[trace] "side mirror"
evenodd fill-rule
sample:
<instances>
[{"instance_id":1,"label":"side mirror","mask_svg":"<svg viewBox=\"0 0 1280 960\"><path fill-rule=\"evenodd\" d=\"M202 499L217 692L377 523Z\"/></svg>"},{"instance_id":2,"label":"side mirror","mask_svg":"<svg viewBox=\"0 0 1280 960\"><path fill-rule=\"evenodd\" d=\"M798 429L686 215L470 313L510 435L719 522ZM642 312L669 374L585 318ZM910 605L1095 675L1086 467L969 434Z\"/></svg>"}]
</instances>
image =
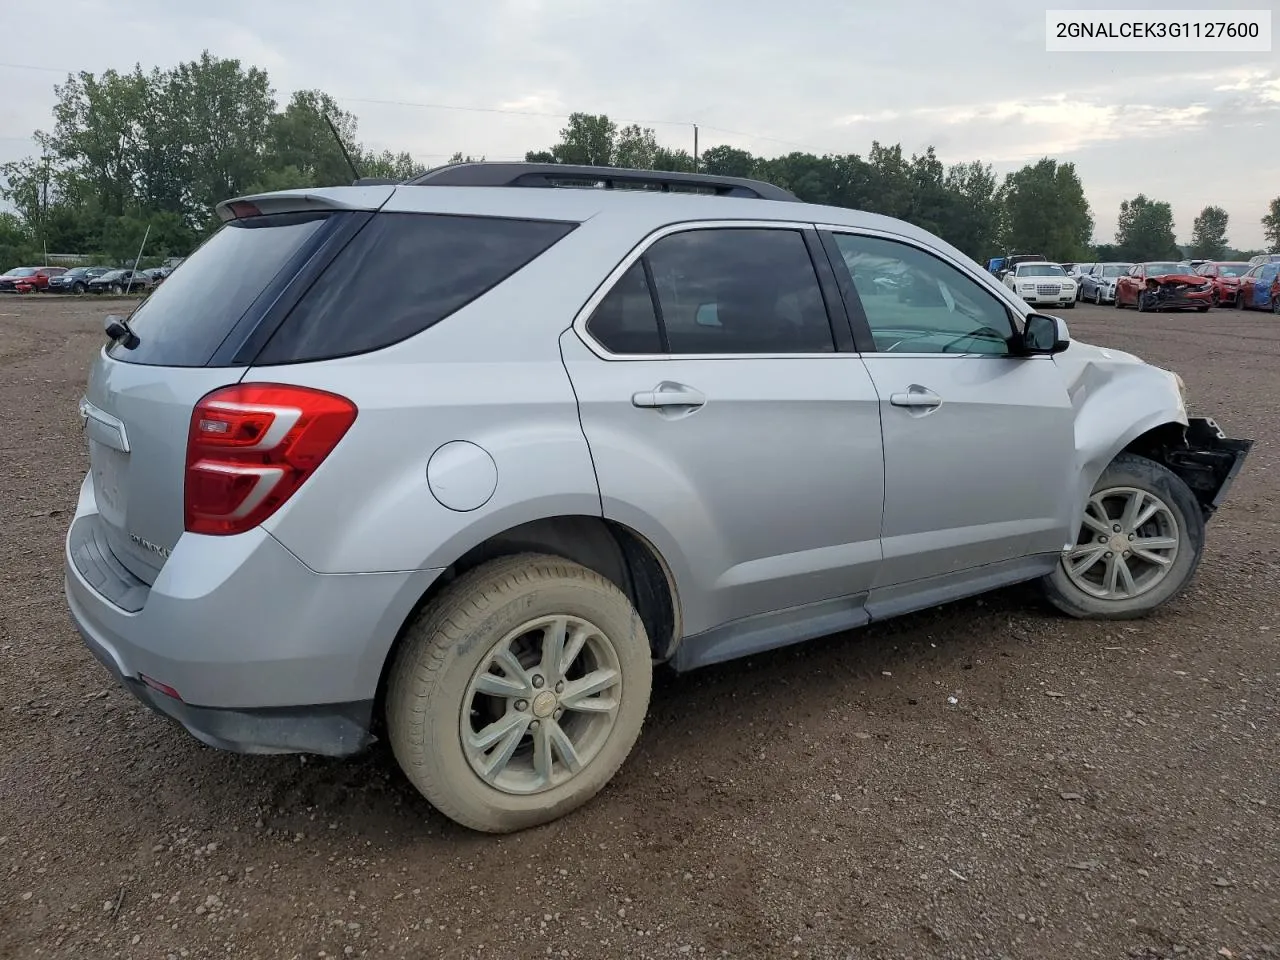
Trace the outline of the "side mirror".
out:
<instances>
[{"instance_id":1,"label":"side mirror","mask_svg":"<svg viewBox=\"0 0 1280 960\"><path fill-rule=\"evenodd\" d=\"M1024 355L1041 355L1054 354L1065 351L1070 345L1069 333L1065 321L1057 317L1032 312L1026 319L1022 335L1022 346Z\"/></svg>"}]
</instances>

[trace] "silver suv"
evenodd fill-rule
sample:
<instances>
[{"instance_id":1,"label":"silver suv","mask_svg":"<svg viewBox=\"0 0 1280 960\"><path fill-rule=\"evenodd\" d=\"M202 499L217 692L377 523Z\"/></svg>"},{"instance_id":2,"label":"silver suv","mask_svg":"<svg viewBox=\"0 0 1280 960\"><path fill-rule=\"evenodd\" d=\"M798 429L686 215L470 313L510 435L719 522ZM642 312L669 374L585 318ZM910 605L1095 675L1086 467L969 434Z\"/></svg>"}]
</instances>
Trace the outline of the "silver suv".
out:
<instances>
[{"instance_id":1,"label":"silver suv","mask_svg":"<svg viewBox=\"0 0 1280 960\"><path fill-rule=\"evenodd\" d=\"M1070 342L1063 320L1039 314L956 249L906 222L806 203L770 184L721 177L488 162L442 167L410 182L262 194L220 204L221 227L127 318L111 317L81 405L91 463L66 540L66 600L88 647L129 690L209 745L244 752L349 755L385 735L408 778L439 811L478 831L505 832L556 819L596 795L624 761L642 729L655 663L683 671L866 624L1020 581L1040 580L1054 605L1076 617L1135 618L1170 600L1194 575L1206 526L1252 445L1186 413L1181 379L1125 353Z\"/></svg>"}]
</instances>

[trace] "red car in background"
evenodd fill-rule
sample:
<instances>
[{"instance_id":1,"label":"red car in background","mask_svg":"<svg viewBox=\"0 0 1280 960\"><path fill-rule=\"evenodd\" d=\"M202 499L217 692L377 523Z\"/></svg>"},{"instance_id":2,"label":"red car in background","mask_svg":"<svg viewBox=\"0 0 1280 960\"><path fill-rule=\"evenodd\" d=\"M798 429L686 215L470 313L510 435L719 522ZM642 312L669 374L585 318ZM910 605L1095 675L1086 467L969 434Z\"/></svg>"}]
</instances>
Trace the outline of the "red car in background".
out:
<instances>
[{"instance_id":1,"label":"red car in background","mask_svg":"<svg viewBox=\"0 0 1280 960\"><path fill-rule=\"evenodd\" d=\"M1133 305L1141 312L1175 309L1194 309L1205 313L1212 305L1213 281L1192 272L1186 263L1165 261L1140 263L1133 266L1128 273L1117 280L1115 306L1118 310Z\"/></svg>"},{"instance_id":2,"label":"red car in background","mask_svg":"<svg viewBox=\"0 0 1280 960\"><path fill-rule=\"evenodd\" d=\"M1212 292L1213 306L1236 305L1239 289L1240 279L1250 269L1249 262L1234 262L1208 261L1197 267L1195 271L1198 275L1210 279L1213 285Z\"/></svg>"},{"instance_id":3,"label":"red car in background","mask_svg":"<svg viewBox=\"0 0 1280 960\"><path fill-rule=\"evenodd\" d=\"M63 267L16 267L0 275L0 293L8 292L25 293L47 290L50 277L58 276L65 272L67 268Z\"/></svg>"}]
</instances>

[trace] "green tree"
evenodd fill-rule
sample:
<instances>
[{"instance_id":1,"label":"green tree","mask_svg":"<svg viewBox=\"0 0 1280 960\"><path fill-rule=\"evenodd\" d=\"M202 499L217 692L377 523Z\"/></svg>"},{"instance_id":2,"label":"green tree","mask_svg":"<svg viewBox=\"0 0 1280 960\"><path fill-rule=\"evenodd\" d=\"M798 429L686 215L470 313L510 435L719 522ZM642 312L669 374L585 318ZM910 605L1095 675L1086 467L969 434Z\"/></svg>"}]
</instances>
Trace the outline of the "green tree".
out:
<instances>
[{"instance_id":1,"label":"green tree","mask_svg":"<svg viewBox=\"0 0 1280 960\"><path fill-rule=\"evenodd\" d=\"M1149 199L1142 193L1130 200L1122 201L1120 207L1116 243L1126 261L1146 261L1180 257L1181 253L1176 242L1173 216L1170 204Z\"/></svg>"},{"instance_id":2,"label":"green tree","mask_svg":"<svg viewBox=\"0 0 1280 960\"><path fill-rule=\"evenodd\" d=\"M297 171L295 186L328 186L349 184L354 177L343 153L344 148L354 159L361 151L356 138L357 122L355 116L342 110L328 94L318 90L302 90L295 92L283 110L272 115L268 121L266 167L275 171L292 170ZM329 121L338 132L339 139L335 139Z\"/></svg>"},{"instance_id":3,"label":"green tree","mask_svg":"<svg viewBox=\"0 0 1280 960\"><path fill-rule=\"evenodd\" d=\"M700 168L702 172L715 175L751 178L756 175L756 158L747 151L725 145L718 145L707 150L700 156Z\"/></svg>"},{"instance_id":4,"label":"green tree","mask_svg":"<svg viewBox=\"0 0 1280 960\"><path fill-rule=\"evenodd\" d=\"M1001 190L1004 218L1003 228L1005 245L1010 252L1038 253L1055 260L1076 261L1087 252L1094 223L1082 186L1072 163L1060 163L1046 157L1007 176Z\"/></svg>"},{"instance_id":5,"label":"green tree","mask_svg":"<svg viewBox=\"0 0 1280 960\"><path fill-rule=\"evenodd\" d=\"M25 221L15 214L0 212L0 269L7 269L11 266L33 262L36 258L36 251L31 234Z\"/></svg>"},{"instance_id":6,"label":"green tree","mask_svg":"<svg viewBox=\"0 0 1280 960\"><path fill-rule=\"evenodd\" d=\"M1280 253L1280 196L1270 202L1268 214L1261 218L1269 253Z\"/></svg>"},{"instance_id":7,"label":"green tree","mask_svg":"<svg viewBox=\"0 0 1280 960\"><path fill-rule=\"evenodd\" d=\"M945 187L952 198L952 208L943 232L944 238L975 260L983 261L998 252L1001 217L997 178L990 165L972 161L951 166L946 173Z\"/></svg>"},{"instance_id":8,"label":"green tree","mask_svg":"<svg viewBox=\"0 0 1280 960\"><path fill-rule=\"evenodd\" d=\"M624 127L618 131L612 150L612 165L619 167L633 169L654 169L657 156L660 148L653 130L633 124Z\"/></svg>"},{"instance_id":9,"label":"green tree","mask_svg":"<svg viewBox=\"0 0 1280 960\"><path fill-rule=\"evenodd\" d=\"M1229 216L1223 208L1216 206L1206 206L1195 219L1193 223L1191 246L1192 257L1214 260L1222 259L1228 247L1226 238Z\"/></svg>"},{"instance_id":10,"label":"green tree","mask_svg":"<svg viewBox=\"0 0 1280 960\"><path fill-rule=\"evenodd\" d=\"M613 163L617 126L605 115L592 115L581 112L571 114L566 125L560 132L560 141L548 150L527 154L525 158L531 162L553 162L577 165L609 166Z\"/></svg>"},{"instance_id":11,"label":"green tree","mask_svg":"<svg viewBox=\"0 0 1280 960\"><path fill-rule=\"evenodd\" d=\"M243 68L238 60L217 58L205 51L199 60L181 64L173 70L173 91L185 106L185 119L174 128L184 131L183 142L188 158L188 173L192 206L187 212L192 219L211 219L213 207L224 199L243 194L266 170L265 150L276 105L266 72L254 67Z\"/></svg>"}]
</instances>

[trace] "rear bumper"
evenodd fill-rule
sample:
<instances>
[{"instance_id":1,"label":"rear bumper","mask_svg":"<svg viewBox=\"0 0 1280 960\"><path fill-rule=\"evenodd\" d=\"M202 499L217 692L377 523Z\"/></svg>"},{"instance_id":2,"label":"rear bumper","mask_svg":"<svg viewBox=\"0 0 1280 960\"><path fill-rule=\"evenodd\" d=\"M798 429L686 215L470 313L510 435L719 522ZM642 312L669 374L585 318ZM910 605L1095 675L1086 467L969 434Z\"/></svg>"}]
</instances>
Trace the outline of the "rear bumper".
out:
<instances>
[{"instance_id":1,"label":"rear bumper","mask_svg":"<svg viewBox=\"0 0 1280 960\"><path fill-rule=\"evenodd\" d=\"M91 651L125 687L149 706L181 723L193 736L213 746L248 753L301 752L344 756L368 745L372 711L383 664L399 630L438 570L354 575L316 574L261 528L236 537L182 536L153 585L126 581L130 575L94 546L102 541L91 536L99 521L90 483L85 483L65 546L65 592L72 619ZM176 691L179 698L164 694L143 682L144 676Z\"/></svg>"}]
</instances>

